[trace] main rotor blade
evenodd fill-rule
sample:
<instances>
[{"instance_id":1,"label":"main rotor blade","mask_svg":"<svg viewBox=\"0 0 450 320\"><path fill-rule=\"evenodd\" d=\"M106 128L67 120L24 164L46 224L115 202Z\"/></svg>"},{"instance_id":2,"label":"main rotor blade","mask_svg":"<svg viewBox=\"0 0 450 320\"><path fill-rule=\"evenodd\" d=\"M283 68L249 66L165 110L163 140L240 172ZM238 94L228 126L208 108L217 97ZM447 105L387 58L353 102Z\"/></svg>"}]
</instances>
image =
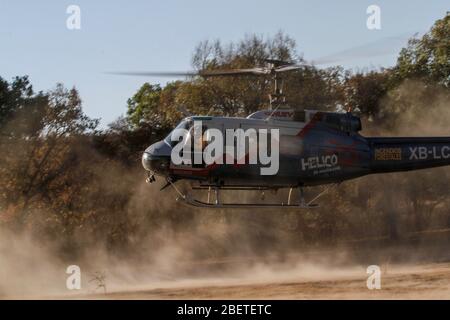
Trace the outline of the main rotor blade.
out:
<instances>
[{"instance_id":1,"label":"main rotor blade","mask_svg":"<svg viewBox=\"0 0 450 320\"><path fill-rule=\"evenodd\" d=\"M135 71L126 71L124 72L106 72L109 74L120 75L137 76L158 77L191 77L199 75L199 73L194 71L190 72L167 72L163 71L159 72Z\"/></svg>"},{"instance_id":2,"label":"main rotor blade","mask_svg":"<svg viewBox=\"0 0 450 320\"><path fill-rule=\"evenodd\" d=\"M305 67L305 65L288 65L286 66L282 66L275 69L275 72L284 72L297 70L301 69Z\"/></svg>"},{"instance_id":3,"label":"main rotor blade","mask_svg":"<svg viewBox=\"0 0 450 320\"><path fill-rule=\"evenodd\" d=\"M251 68L249 69L241 69L219 70L209 70L201 71L200 70L199 75L204 77L225 76L247 75L263 75L270 74L270 69L262 68Z\"/></svg>"},{"instance_id":4,"label":"main rotor blade","mask_svg":"<svg viewBox=\"0 0 450 320\"><path fill-rule=\"evenodd\" d=\"M178 71L170 72L162 71L158 72L148 71L136 71L114 72L106 72L110 74L121 75L138 76L159 77L190 77L199 76L206 77L225 76L248 75L261 75L270 74L270 70L265 68L252 68L248 69L242 69L220 70L207 70L199 71L177 72Z\"/></svg>"}]
</instances>

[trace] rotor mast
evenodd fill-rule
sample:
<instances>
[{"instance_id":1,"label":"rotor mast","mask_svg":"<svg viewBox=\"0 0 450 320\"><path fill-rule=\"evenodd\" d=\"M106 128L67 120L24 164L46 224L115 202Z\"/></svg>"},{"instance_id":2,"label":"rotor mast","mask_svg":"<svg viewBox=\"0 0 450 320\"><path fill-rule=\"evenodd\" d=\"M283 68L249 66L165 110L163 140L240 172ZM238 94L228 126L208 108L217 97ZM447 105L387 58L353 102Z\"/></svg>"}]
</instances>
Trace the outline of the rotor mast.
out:
<instances>
[{"instance_id":1,"label":"rotor mast","mask_svg":"<svg viewBox=\"0 0 450 320\"><path fill-rule=\"evenodd\" d=\"M286 103L286 98L283 92L283 88L284 82L282 78L278 72L272 72L273 90L273 92L269 94L269 104L270 110L277 108L282 105ZM276 66L274 63L269 63L269 66L272 71Z\"/></svg>"}]
</instances>

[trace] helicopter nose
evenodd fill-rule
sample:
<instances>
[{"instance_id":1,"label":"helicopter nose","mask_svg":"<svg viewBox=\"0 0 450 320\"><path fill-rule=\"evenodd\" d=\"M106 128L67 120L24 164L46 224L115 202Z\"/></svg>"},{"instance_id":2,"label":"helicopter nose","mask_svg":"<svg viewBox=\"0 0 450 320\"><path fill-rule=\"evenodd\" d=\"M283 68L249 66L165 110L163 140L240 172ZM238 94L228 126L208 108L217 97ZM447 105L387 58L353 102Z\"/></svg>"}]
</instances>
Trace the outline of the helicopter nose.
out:
<instances>
[{"instance_id":1,"label":"helicopter nose","mask_svg":"<svg viewBox=\"0 0 450 320\"><path fill-rule=\"evenodd\" d=\"M170 149L166 144L162 142L158 142L146 149L142 157L142 164L145 170L152 172L163 175L167 173L169 168L170 162Z\"/></svg>"},{"instance_id":2,"label":"helicopter nose","mask_svg":"<svg viewBox=\"0 0 450 320\"><path fill-rule=\"evenodd\" d=\"M150 153L146 152L145 151L142 157L142 164L145 170L149 171L153 171L152 158Z\"/></svg>"},{"instance_id":3,"label":"helicopter nose","mask_svg":"<svg viewBox=\"0 0 450 320\"><path fill-rule=\"evenodd\" d=\"M167 157L154 156L148 152L144 152L143 156L142 157L142 164L144 168L148 171L150 171L163 174L164 173L168 170L169 164Z\"/></svg>"}]
</instances>

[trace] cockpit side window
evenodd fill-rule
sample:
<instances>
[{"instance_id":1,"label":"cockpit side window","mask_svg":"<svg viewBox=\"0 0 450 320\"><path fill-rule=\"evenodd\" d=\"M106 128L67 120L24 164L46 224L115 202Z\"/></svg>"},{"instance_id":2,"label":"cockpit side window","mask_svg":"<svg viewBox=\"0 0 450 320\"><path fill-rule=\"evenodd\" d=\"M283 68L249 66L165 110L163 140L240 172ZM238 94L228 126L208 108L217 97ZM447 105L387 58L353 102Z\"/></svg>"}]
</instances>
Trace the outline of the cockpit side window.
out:
<instances>
[{"instance_id":1,"label":"cockpit side window","mask_svg":"<svg viewBox=\"0 0 450 320\"><path fill-rule=\"evenodd\" d=\"M176 126L174 130L172 130L169 134L164 140L166 143L172 147L173 147L179 142L183 139L182 138L181 136L178 141L173 141L172 136L175 130L179 129L183 129L187 130L191 124L191 121L187 120L183 120Z\"/></svg>"},{"instance_id":2,"label":"cockpit side window","mask_svg":"<svg viewBox=\"0 0 450 320\"><path fill-rule=\"evenodd\" d=\"M199 127L196 126L196 122L189 120L184 120L177 125L177 126L164 140L167 144L173 147L180 142L189 143L190 148L186 150L184 145L183 149L180 153L180 157L183 157L183 152L187 152L189 157L191 158L191 163L193 167L204 167L203 158L203 152L208 143L205 133L209 127L203 124ZM194 156L195 152L201 153L195 158L202 159L201 163L196 164L194 160ZM176 131L181 129L186 130L183 135ZM177 136L180 139L176 139Z\"/></svg>"}]
</instances>

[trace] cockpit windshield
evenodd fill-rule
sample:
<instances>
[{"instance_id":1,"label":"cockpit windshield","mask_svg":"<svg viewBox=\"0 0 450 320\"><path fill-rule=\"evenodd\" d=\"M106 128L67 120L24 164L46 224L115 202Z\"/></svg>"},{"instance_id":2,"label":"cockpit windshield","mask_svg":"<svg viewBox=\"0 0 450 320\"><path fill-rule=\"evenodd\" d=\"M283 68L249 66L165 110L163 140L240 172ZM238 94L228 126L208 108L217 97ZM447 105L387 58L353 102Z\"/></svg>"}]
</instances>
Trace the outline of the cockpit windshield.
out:
<instances>
[{"instance_id":1,"label":"cockpit windshield","mask_svg":"<svg viewBox=\"0 0 450 320\"><path fill-rule=\"evenodd\" d=\"M179 129L183 129L188 130L191 124L191 122L192 121L184 119L186 120L182 120L169 134L164 140L166 144L170 145L172 147L178 143L180 141L172 139L172 136L175 130Z\"/></svg>"}]
</instances>

